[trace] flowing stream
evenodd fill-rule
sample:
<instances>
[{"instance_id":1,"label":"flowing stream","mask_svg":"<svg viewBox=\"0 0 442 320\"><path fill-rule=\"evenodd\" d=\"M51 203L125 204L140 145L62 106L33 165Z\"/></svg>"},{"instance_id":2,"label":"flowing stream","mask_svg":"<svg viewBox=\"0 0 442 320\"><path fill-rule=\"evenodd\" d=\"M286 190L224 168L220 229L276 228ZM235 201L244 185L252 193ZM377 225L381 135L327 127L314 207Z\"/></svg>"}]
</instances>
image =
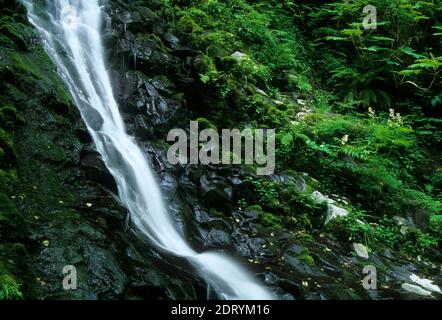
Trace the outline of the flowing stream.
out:
<instances>
[{"instance_id":1,"label":"flowing stream","mask_svg":"<svg viewBox=\"0 0 442 320\"><path fill-rule=\"evenodd\" d=\"M193 250L176 228L165 206L158 183L147 159L133 138L128 135L115 98L105 63L105 56L101 34L104 14L101 1L95 0L22 0L28 11L28 18L40 33L46 51L56 66L84 120L98 150L102 156L107 167L115 179L117 184L120 198L130 213L132 223L143 234L148 237L155 246L169 253L186 258L214 290L220 299L251 299L262 300L274 297L239 265L227 256L217 253L198 253Z\"/></svg>"}]
</instances>

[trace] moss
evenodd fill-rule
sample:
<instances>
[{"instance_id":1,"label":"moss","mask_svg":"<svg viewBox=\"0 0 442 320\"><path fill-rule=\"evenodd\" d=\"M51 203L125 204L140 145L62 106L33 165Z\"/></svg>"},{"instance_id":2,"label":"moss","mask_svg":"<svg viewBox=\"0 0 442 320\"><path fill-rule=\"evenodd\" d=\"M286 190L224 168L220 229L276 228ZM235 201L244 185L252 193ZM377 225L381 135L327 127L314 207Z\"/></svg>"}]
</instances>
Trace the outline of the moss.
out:
<instances>
[{"instance_id":1,"label":"moss","mask_svg":"<svg viewBox=\"0 0 442 320\"><path fill-rule=\"evenodd\" d=\"M57 123L57 115L52 116L52 120L43 123L36 115L40 113L47 114L49 106L63 114L69 109L70 99L56 72L53 65L41 46L35 43L35 33L31 26L27 24L26 13L22 5L17 4L12 11L8 11L11 6L7 5L1 8L0 28L1 32L0 43L0 79L2 83L0 90L0 299L17 299L34 296L35 283L27 246L31 244L29 237L28 222L24 217L23 204L27 202L27 197L35 185L21 175L18 179L17 171L18 167L23 164L23 159L28 159L34 155L30 150L35 150L41 146L35 144L36 133L35 129L41 126L53 129L57 126L63 127L63 123ZM23 124L35 131L29 134L34 140L34 146L31 142L21 140L18 136ZM53 147L47 159L57 161L67 157L66 152ZM25 173L29 176L33 176L43 168L36 167ZM43 183L51 183L50 179L41 179ZM28 145L27 151L23 152L22 145ZM48 141L48 145L57 145L52 141ZM43 203L49 199L38 199ZM37 178L42 178L37 174Z\"/></svg>"},{"instance_id":2,"label":"moss","mask_svg":"<svg viewBox=\"0 0 442 320\"><path fill-rule=\"evenodd\" d=\"M2 128L7 131L11 131L15 129L17 121L18 121L17 112L16 108L12 106L8 105L5 106L1 107L0 108L0 128Z\"/></svg>"},{"instance_id":3,"label":"moss","mask_svg":"<svg viewBox=\"0 0 442 320\"><path fill-rule=\"evenodd\" d=\"M15 170L4 170L0 169L0 193L7 194L8 194L12 193L14 184L17 182L17 174Z\"/></svg>"},{"instance_id":4,"label":"moss","mask_svg":"<svg viewBox=\"0 0 442 320\"><path fill-rule=\"evenodd\" d=\"M9 274L0 274L0 300L18 300L23 298L23 294L20 289L20 283L18 283L16 279Z\"/></svg>"},{"instance_id":5,"label":"moss","mask_svg":"<svg viewBox=\"0 0 442 320\"><path fill-rule=\"evenodd\" d=\"M154 34L153 34L140 33L136 35L136 42L141 44L144 47L149 47L153 46L158 50L163 52L167 52L168 50L166 46L164 44L160 37Z\"/></svg>"},{"instance_id":6,"label":"moss","mask_svg":"<svg viewBox=\"0 0 442 320\"><path fill-rule=\"evenodd\" d=\"M260 216L260 221L263 225L272 229L281 229L282 227L282 219L279 217L273 214L266 212L262 212Z\"/></svg>"},{"instance_id":7,"label":"moss","mask_svg":"<svg viewBox=\"0 0 442 320\"><path fill-rule=\"evenodd\" d=\"M0 244L0 300L8 300L21 299L25 297L24 291L28 292L28 296L31 296L33 291L34 279L33 273L29 269L30 262L28 259L27 252L23 244L12 243Z\"/></svg>"},{"instance_id":8,"label":"moss","mask_svg":"<svg viewBox=\"0 0 442 320\"><path fill-rule=\"evenodd\" d=\"M255 212L253 211L259 212L263 211L261 206L259 205L250 205L252 206L248 206L245 210L246 213Z\"/></svg>"},{"instance_id":9,"label":"moss","mask_svg":"<svg viewBox=\"0 0 442 320\"><path fill-rule=\"evenodd\" d=\"M300 256L298 256L298 259L304 262L308 265L310 266L314 266L315 265L315 261L313 257L309 254L308 250L302 252Z\"/></svg>"},{"instance_id":10,"label":"moss","mask_svg":"<svg viewBox=\"0 0 442 320\"><path fill-rule=\"evenodd\" d=\"M21 96L26 98L28 90L32 90L36 92L40 91L49 96L53 95L56 99L49 99L48 101L57 101L58 105L69 106L71 100L64 86L60 80L50 60L41 46L33 46L32 50L20 51L0 47L0 70L7 74L11 75L7 79L8 87L12 89L12 85L18 86L17 91L10 92L10 96L16 99Z\"/></svg>"},{"instance_id":11,"label":"moss","mask_svg":"<svg viewBox=\"0 0 442 320\"><path fill-rule=\"evenodd\" d=\"M12 140L12 136L6 132L1 128L0 129L0 147L2 150L2 154L0 166L7 167L9 167L16 162L16 155L14 146Z\"/></svg>"},{"instance_id":12,"label":"moss","mask_svg":"<svg viewBox=\"0 0 442 320\"><path fill-rule=\"evenodd\" d=\"M29 27L21 23L15 22L11 17L5 16L0 19L0 30L2 35L0 38L0 43L1 43L9 47L17 47L22 49L26 47L29 39L32 33Z\"/></svg>"},{"instance_id":13,"label":"moss","mask_svg":"<svg viewBox=\"0 0 442 320\"><path fill-rule=\"evenodd\" d=\"M208 129L212 129L217 130L216 126L210 121L205 118L199 118L195 120L198 122L200 130Z\"/></svg>"}]
</instances>

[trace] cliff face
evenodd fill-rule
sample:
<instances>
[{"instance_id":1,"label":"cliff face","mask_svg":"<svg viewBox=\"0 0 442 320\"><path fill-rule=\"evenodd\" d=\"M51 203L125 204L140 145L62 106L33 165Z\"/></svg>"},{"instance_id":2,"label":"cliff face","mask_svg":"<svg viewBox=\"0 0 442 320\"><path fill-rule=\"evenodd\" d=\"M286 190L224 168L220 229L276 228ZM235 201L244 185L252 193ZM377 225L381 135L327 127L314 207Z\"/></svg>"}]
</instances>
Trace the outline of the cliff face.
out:
<instances>
[{"instance_id":1,"label":"cliff face","mask_svg":"<svg viewBox=\"0 0 442 320\"><path fill-rule=\"evenodd\" d=\"M440 272L434 264L410 260L386 248L371 252L368 259L353 247L322 231L324 220L332 208L329 200L314 202L304 194L314 192L318 182L308 175L285 170L260 181L247 167L191 166L171 166L166 159L168 131L173 128L188 128L190 120L200 119L201 126L220 126L237 121L237 111L223 112L236 104L210 90L200 78L208 68L206 56L168 14L162 1L114 1L109 1L106 9L112 22L112 32L105 35L115 92L129 132L134 135L153 165L177 226L196 250L223 250L237 257L281 299L299 299L403 298L411 295L400 287L414 271L442 282ZM1 1L0 73L2 82L0 96L0 293L13 292L5 298L19 298L23 292L26 298L51 299L136 299L208 299L205 285L185 262L157 251L131 227L128 215L117 199L115 183L102 162L80 117L31 27L27 23L23 7L15 1ZM385 285L381 291L367 291L361 285L365 265L375 265L378 269L378 281ZM67 291L62 288L63 269L67 264L76 266L78 273L78 290ZM260 88L247 84L236 89L240 101L251 99ZM312 224L316 232L306 233L306 224ZM268 101L275 110L279 102ZM306 212L310 221L303 223ZM273 198L264 198L273 191Z\"/></svg>"},{"instance_id":2,"label":"cliff face","mask_svg":"<svg viewBox=\"0 0 442 320\"><path fill-rule=\"evenodd\" d=\"M174 265L169 275L169 262L162 261L161 257L135 236L128 226L127 213L117 200L115 183L106 169L94 147L80 116L59 78L53 65L45 53L36 34L27 21L24 7L15 1L2 1L2 11L0 47L1 91L0 190L0 298L9 299L24 297L42 299L109 299L141 297L146 298L195 298L193 287L186 284L193 278L182 271L178 282L172 275L177 272ZM68 265L77 266L79 290L67 291L62 288L63 268Z\"/></svg>"}]
</instances>

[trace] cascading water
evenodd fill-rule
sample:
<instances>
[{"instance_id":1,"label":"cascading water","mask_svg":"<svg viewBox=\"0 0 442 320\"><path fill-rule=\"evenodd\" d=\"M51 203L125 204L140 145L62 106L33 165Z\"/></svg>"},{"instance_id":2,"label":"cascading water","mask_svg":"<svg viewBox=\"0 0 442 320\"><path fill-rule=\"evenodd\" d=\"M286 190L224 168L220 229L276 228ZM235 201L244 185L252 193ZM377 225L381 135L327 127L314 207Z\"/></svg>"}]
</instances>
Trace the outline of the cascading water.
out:
<instances>
[{"instance_id":1,"label":"cascading water","mask_svg":"<svg viewBox=\"0 0 442 320\"><path fill-rule=\"evenodd\" d=\"M220 299L271 299L272 295L249 276L246 271L229 258L217 253L196 253L187 243L177 230L165 207L158 184L145 156L132 138L128 136L114 96L109 76L105 66L102 40L100 35L103 15L99 0L22 0L28 10L29 20L40 32L47 52L57 67L60 75L67 86L76 105L79 109L97 148L118 185L119 197L129 211L132 223L159 248L175 255L185 257L200 273L203 278L212 286Z\"/></svg>"}]
</instances>

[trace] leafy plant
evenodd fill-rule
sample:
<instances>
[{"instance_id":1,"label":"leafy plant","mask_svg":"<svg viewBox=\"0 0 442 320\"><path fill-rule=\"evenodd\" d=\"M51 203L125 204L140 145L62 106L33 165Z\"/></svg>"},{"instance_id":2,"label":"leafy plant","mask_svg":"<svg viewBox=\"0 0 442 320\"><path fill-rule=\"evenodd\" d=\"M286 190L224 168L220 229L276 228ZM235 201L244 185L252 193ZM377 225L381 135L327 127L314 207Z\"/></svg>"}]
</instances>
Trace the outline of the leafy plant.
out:
<instances>
[{"instance_id":1,"label":"leafy plant","mask_svg":"<svg viewBox=\"0 0 442 320\"><path fill-rule=\"evenodd\" d=\"M21 291L20 290L20 286L11 276L7 275L0 275L0 300L18 300L23 299L23 295Z\"/></svg>"},{"instance_id":2,"label":"leafy plant","mask_svg":"<svg viewBox=\"0 0 442 320\"><path fill-rule=\"evenodd\" d=\"M246 177L245 182L250 183L253 187L254 191L257 192L259 202L263 207L267 207L271 208L279 205L277 186L271 181L267 179L257 179L250 177Z\"/></svg>"}]
</instances>

